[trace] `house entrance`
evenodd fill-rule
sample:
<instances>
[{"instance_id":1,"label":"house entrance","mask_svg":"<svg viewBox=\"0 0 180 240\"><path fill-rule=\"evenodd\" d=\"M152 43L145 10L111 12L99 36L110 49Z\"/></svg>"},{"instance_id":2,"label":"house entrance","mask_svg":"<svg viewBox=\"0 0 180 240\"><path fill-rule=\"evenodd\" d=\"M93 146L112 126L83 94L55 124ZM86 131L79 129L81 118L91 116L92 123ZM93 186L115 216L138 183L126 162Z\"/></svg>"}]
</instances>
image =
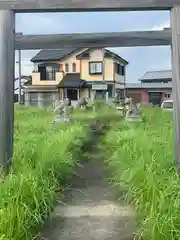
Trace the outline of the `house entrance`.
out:
<instances>
[{"instance_id":1,"label":"house entrance","mask_svg":"<svg viewBox=\"0 0 180 240\"><path fill-rule=\"evenodd\" d=\"M67 98L71 100L71 101L75 101L78 100L78 90L76 89L67 89Z\"/></svg>"},{"instance_id":2,"label":"house entrance","mask_svg":"<svg viewBox=\"0 0 180 240\"><path fill-rule=\"evenodd\" d=\"M154 107L155 106L160 106L161 104L162 97L162 93L160 92L149 92L149 103L152 103Z\"/></svg>"},{"instance_id":3,"label":"house entrance","mask_svg":"<svg viewBox=\"0 0 180 240\"><path fill-rule=\"evenodd\" d=\"M100 100L105 99L105 97L106 91L102 90L96 90L95 94L95 98L96 100Z\"/></svg>"}]
</instances>

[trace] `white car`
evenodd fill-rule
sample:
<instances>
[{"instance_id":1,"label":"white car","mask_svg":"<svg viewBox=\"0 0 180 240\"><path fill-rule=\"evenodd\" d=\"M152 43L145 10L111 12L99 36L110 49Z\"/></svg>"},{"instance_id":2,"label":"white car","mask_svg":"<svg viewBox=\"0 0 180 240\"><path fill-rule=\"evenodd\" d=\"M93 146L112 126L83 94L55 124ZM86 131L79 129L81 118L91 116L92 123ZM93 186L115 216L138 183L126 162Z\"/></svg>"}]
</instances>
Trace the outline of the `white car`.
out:
<instances>
[{"instance_id":1,"label":"white car","mask_svg":"<svg viewBox=\"0 0 180 240\"><path fill-rule=\"evenodd\" d=\"M162 102L161 107L162 109L169 110L173 110L173 100L166 100Z\"/></svg>"}]
</instances>

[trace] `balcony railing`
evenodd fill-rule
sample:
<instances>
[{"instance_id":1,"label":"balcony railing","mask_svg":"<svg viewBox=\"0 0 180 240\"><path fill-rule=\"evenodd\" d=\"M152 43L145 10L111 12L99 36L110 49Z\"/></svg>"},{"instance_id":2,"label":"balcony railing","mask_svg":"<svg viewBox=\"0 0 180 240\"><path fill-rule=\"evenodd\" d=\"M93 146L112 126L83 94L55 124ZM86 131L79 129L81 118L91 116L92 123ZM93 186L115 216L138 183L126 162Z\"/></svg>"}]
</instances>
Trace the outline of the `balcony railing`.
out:
<instances>
[{"instance_id":1,"label":"balcony railing","mask_svg":"<svg viewBox=\"0 0 180 240\"><path fill-rule=\"evenodd\" d=\"M55 75L55 79L50 80L42 79L40 77L40 72L37 72L33 71L32 74L32 85L55 85L60 83L60 82L63 78L63 73L61 72L56 72Z\"/></svg>"}]
</instances>

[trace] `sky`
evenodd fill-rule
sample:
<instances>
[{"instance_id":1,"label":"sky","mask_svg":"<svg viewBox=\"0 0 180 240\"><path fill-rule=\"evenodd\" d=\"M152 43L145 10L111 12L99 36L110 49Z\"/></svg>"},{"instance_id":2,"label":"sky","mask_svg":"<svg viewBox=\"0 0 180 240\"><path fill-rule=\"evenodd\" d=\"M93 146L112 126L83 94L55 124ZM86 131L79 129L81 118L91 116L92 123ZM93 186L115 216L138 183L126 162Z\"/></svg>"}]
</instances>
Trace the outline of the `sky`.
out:
<instances>
[{"instance_id":1,"label":"sky","mask_svg":"<svg viewBox=\"0 0 180 240\"><path fill-rule=\"evenodd\" d=\"M170 26L170 17L168 11L152 11L150 12L99 12L89 13L85 12L81 13L40 13L16 14L16 32L21 32L24 34L51 34L72 33L95 32L113 32L147 30L159 30ZM158 70L164 70L171 69L171 54L169 46L165 47L160 47L114 48L111 49L129 62L127 69L127 82L137 82L140 77L147 71ZM34 66L29 60L39 51L35 50L33 51L22 51L22 74L26 74L30 75ZM16 62L15 75L18 76L18 65ZM16 60L17 58L17 52L16 54Z\"/></svg>"}]
</instances>

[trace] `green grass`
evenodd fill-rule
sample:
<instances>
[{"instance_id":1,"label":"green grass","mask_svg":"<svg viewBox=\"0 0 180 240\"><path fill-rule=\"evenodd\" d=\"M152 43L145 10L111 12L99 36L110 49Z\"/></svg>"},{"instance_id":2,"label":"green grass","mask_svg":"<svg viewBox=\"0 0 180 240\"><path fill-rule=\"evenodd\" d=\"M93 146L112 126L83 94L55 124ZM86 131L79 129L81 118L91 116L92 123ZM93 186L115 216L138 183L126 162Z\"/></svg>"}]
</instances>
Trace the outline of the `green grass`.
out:
<instances>
[{"instance_id":1,"label":"green grass","mask_svg":"<svg viewBox=\"0 0 180 240\"><path fill-rule=\"evenodd\" d=\"M25 108L18 105L15 110L15 131L14 136L15 140L13 165L11 172L4 182L1 181L0 202L0 240L19 240L32 239L36 235L44 221L48 216L54 204L56 195L63 195L63 188L67 182L77 162L81 152L81 145L86 137L85 127L76 119L72 124L59 126L61 127L52 128L51 122L53 117L50 111L46 110L41 110L34 108ZM77 138L79 139L77 144Z\"/></svg>"},{"instance_id":2,"label":"green grass","mask_svg":"<svg viewBox=\"0 0 180 240\"><path fill-rule=\"evenodd\" d=\"M120 192L125 191L127 200L133 204L137 212L140 219L140 223L138 229L137 240L143 235L143 239L150 240L176 240L180 239L180 183L178 178L177 178L174 161L173 131L172 120L172 114L158 109L146 108L148 109L143 109L143 123L129 123L124 121L120 121L112 125L111 129L102 140L102 146L107 156L106 161L112 172L111 184L116 184Z\"/></svg>"},{"instance_id":3,"label":"green grass","mask_svg":"<svg viewBox=\"0 0 180 240\"><path fill-rule=\"evenodd\" d=\"M1 183L0 200L0 240L32 240L38 232L44 221L48 216L54 205L57 194L63 198L63 189L81 155L81 147L88 138L86 128L90 120L97 119L112 127L102 139L102 146L107 157L106 161L113 174L112 173L111 183L117 185L119 192L125 191L128 201L134 205L140 219L140 223L137 236L142 236L147 240L167 240L180 239L180 186L174 166L172 117L171 113L149 108L143 110L143 123L132 123L124 122L121 116L117 114L114 110L97 104L97 110L93 112L91 111L75 110L72 119L72 124L64 125L53 129L51 124L53 116L49 110L42 110L34 108L25 108L21 106L16 106L15 115L15 144L14 148L15 152L11 174Z\"/></svg>"}]
</instances>

